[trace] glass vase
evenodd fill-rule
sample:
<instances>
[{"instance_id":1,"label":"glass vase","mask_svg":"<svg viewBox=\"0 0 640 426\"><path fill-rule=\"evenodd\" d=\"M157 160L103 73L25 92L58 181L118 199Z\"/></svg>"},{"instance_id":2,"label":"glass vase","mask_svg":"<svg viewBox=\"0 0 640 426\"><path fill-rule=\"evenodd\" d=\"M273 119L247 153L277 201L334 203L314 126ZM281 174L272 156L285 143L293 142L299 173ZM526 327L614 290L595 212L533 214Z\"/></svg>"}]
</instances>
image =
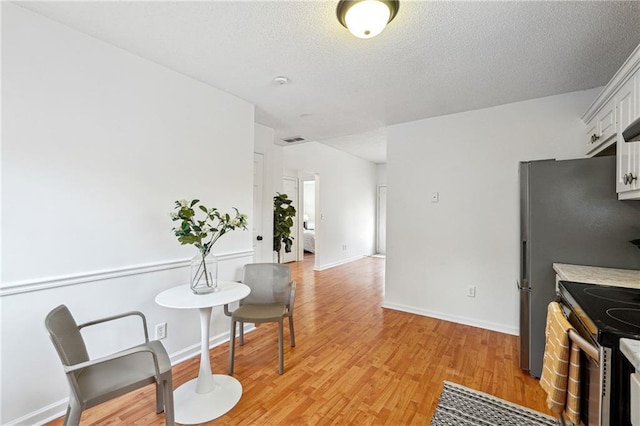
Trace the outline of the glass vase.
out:
<instances>
[{"instance_id":1,"label":"glass vase","mask_svg":"<svg viewBox=\"0 0 640 426\"><path fill-rule=\"evenodd\" d=\"M193 293L198 294L208 294L217 291L217 278L218 262L217 257L210 253L205 256L199 254L191 259L190 266L191 276L190 283L190 287Z\"/></svg>"}]
</instances>

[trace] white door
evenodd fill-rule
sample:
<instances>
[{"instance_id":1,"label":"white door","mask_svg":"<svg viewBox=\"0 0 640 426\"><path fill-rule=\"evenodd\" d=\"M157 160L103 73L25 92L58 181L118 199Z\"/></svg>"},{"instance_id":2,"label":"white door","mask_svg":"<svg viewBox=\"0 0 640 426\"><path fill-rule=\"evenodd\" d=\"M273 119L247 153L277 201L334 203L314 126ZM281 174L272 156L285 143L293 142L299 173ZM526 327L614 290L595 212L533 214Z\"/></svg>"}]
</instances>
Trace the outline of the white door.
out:
<instances>
[{"instance_id":1,"label":"white door","mask_svg":"<svg viewBox=\"0 0 640 426\"><path fill-rule=\"evenodd\" d=\"M282 248L281 261L282 263L286 263L296 261L298 260L298 242L299 240L297 231L298 229L298 216L301 214L298 199L298 180L295 178L289 178L285 177L283 180L283 194L286 194L289 199L292 200L292 205L296 210L296 215L294 218L294 224L291 230L291 236L294 237L291 252L287 253Z\"/></svg>"},{"instance_id":2,"label":"white door","mask_svg":"<svg viewBox=\"0 0 640 426\"><path fill-rule=\"evenodd\" d=\"M378 254L386 254L386 218L387 196L387 186L378 186L378 193L377 224L377 245L376 250Z\"/></svg>"},{"instance_id":3,"label":"white door","mask_svg":"<svg viewBox=\"0 0 640 426\"><path fill-rule=\"evenodd\" d=\"M258 153L254 153L253 184L253 206L252 231L253 241L252 245L254 262L267 261L264 255L265 251L271 246L271 242L263 240L263 200L264 158L263 154Z\"/></svg>"}]
</instances>

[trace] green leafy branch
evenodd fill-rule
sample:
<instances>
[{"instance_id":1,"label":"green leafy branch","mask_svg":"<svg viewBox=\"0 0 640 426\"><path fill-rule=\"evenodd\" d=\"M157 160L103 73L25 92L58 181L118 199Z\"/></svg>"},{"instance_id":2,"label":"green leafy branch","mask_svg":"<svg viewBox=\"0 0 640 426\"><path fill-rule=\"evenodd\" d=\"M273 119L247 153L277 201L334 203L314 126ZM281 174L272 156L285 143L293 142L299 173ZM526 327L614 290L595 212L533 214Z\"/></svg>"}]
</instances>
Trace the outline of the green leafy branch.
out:
<instances>
[{"instance_id":1,"label":"green leafy branch","mask_svg":"<svg viewBox=\"0 0 640 426\"><path fill-rule=\"evenodd\" d=\"M172 220L180 222L171 229L181 244L193 244L200 252L203 258L209 253L212 247L219 238L226 233L237 228L247 230L247 216L241 213L234 207L235 213L234 217L227 213L222 213L216 208L208 208L203 205L197 205L201 200L195 199L191 201L181 200L175 202L175 212L170 213ZM205 214L203 218L197 218L195 207Z\"/></svg>"}]
</instances>

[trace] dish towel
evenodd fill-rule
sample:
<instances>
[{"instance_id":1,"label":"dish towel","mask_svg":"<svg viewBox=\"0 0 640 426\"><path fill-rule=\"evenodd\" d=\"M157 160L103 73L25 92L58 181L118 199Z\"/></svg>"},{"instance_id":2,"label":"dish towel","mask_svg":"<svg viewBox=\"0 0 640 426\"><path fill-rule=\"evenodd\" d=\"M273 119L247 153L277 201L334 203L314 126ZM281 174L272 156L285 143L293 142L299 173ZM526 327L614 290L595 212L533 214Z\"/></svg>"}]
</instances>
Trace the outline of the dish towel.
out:
<instances>
[{"instance_id":1,"label":"dish towel","mask_svg":"<svg viewBox=\"0 0 640 426\"><path fill-rule=\"evenodd\" d=\"M579 387L580 350L577 344L571 342L568 333L573 328L564 315L558 302L551 302L548 306L546 329L545 333L546 339L542 374L540 380L540 385L547 394L547 405L551 411L559 415L564 411L566 419L576 425L580 424Z\"/></svg>"}]
</instances>

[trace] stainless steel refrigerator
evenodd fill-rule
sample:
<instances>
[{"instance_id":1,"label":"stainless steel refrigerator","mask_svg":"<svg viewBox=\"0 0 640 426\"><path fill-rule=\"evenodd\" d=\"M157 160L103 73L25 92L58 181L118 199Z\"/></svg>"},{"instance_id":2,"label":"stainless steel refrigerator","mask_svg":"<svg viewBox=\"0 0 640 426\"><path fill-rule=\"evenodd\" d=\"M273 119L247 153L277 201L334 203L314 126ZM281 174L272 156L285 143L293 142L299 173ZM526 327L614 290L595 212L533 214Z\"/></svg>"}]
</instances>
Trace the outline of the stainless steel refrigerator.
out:
<instances>
[{"instance_id":1,"label":"stainless steel refrigerator","mask_svg":"<svg viewBox=\"0 0 640 426\"><path fill-rule=\"evenodd\" d=\"M560 263L629 269L640 269L640 249L628 241L640 238L640 201L618 201L615 182L616 171L615 156L560 161L552 160L520 162L521 236L520 278L518 284L520 295L520 367L535 377L541 376L545 339L544 334L548 304L555 299L555 273L551 264Z\"/></svg>"}]
</instances>

